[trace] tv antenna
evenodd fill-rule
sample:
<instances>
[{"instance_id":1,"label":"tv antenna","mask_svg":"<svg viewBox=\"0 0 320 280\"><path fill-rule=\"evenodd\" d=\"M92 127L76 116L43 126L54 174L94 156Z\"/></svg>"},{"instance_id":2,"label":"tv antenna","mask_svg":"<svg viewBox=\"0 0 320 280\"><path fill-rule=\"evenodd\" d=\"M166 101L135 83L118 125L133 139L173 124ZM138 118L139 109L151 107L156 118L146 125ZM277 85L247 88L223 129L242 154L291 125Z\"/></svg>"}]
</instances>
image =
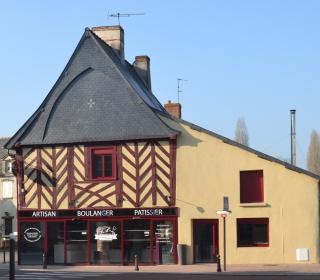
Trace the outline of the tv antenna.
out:
<instances>
[{"instance_id":1,"label":"tv antenna","mask_svg":"<svg viewBox=\"0 0 320 280\"><path fill-rule=\"evenodd\" d=\"M118 25L120 25L120 18L123 17L128 17L132 16L145 15L145 13L116 13L110 14L108 11L108 18L112 17L116 17L118 20Z\"/></svg>"},{"instance_id":2,"label":"tv antenna","mask_svg":"<svg viewBox=\"0 0 320 280\"><path fill-rule=\"evenodd\" d=\"M181 82L184 82L189 81L181 78L177 78L177 91L178 99L178 103L180 103L180 93L182 93L181 86Z\"/></svg>"}]
</instances>

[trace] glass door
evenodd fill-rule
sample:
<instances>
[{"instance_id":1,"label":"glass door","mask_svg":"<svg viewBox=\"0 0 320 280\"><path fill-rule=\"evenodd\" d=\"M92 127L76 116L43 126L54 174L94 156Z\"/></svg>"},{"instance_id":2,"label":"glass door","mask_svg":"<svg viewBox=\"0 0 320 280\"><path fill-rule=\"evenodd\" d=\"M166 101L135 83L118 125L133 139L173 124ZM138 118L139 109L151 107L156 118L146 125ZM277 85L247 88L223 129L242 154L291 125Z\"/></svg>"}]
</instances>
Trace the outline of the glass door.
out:
<instances>
[{"instance_id":1,"label":"glass door","mask_svg":"<svg viewBox=\"0 0 320 280\"><path fill-rule=\"evenodd\" d=\"M216 256L218 253L218 246L217 248L218 240L218 222L215 220L193 220L193 228L194 238L193 242L194 250L194 263L209 263L216 262Z\"/></svg>"},{"instance_id":2,"label":"glass door","mask_svg":"<svg viewBox=\"0 0 320 280\"><path fill-rule=\"evenodd\" d=\"M48 222L47 225L47 258L48 264L63 264L64 262L64 222Z\"/></svg>"},{"instance_id":3,"label":"glass door","mask_svg":"<svg viewBox=\"0 0 320 280\"><path fill-rule=\"evenodd\" d=\"M153 248L154 260L156 264L173 264L175 261L175 255L174 232L174 222L170 220L153 220Z\"/></svg>"},{"instance_id":4,"label":"glass door","mask_svg":"<svg viewBox=\"0 0 320 280\"><path fill-rule=\"evenodd\" d=\"M138 256L139 263L151 263L151 243L150 224L149 220L136 219L134 220L125 220L124 223L124 264L134 264L134 255Z\"/></svg>"},{"instance_id":5,"label":"glass door","mask_svg":"<svg viewBox=\"0 0 320 280\"><path fill-rule=\"evenodd\" d=\"M66 249L67 263L88 263L88 248L87 225L87 221L75 220L77 221L68 221L66 226L67 242Z\"/></svg>"}]
</instances>

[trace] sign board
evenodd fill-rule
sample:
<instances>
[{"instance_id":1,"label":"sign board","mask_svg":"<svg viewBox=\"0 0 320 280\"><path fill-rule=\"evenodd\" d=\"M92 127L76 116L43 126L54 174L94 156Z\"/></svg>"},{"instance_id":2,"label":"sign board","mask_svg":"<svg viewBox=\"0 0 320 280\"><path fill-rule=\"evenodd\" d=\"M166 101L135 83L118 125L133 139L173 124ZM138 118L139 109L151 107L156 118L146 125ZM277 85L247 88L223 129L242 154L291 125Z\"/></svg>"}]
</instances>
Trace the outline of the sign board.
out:
<instances>
[{"instance_id":1,"label":"sign board","mask_svg":"<svg viewBox=\"0 0 320 280\"><path fill-rule=\"evenodd\" d=\"M223 210L225 211L229 211L229 197L225 196L223 198Z\"/></svg>"},{"instance_id":2,"label":"sign board","mask_svg":"<svg viewBox=\"0 0 320 280\"><path fill-rule=\"evenodd\" d=\"M99 226L96 231L95 238L95 240L105 241L109 241L109 242L113 240L118 240L116 232L117 228L116 226Z\"/></svg>"},{"instance_id":3,"label":"sign board","mask_svg":"<svg viewBox=\"0 0 320 280\"><path fill-rule=\"evenodd\" d=\"M123 216L144 217L149 217L172 216L177 216L177 207L167 207L165 208L130 208L108 209L98 209L94 210L90 209L72 210L34 210L18 211L18 218L52 218L69 217L76 218L85 217L89 218L100 217L119 217Z\"/></svg>"},{"instance_id":4,"label":"sign board","mask_svg":"<svg viewBox=\"0 0 320 280\"><path fill-rule=\"evenodd\" d=\"M41 231L39 229L31 227L32 228L28 228L23 232L23 236L25 240L32 243L36 242L40 240L42 236L41 235Z\"/></svg>"}]
</instances>

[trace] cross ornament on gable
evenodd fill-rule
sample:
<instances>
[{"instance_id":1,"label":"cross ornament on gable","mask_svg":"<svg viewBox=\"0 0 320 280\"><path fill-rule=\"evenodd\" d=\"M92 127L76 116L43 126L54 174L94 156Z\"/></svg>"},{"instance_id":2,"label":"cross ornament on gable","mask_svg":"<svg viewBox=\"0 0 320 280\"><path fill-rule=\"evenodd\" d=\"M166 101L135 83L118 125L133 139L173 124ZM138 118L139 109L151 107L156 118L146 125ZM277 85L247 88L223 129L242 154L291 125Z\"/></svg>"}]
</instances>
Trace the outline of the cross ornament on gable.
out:
<instances>
[{"instance_id":1,"label":"cross ornament on gable","mask_svg":"<svg viewBox=\"0 0 320 280\"><path fill-rule=\"evenodd\" d=\"M88 103L87 103L89 107L90 108L94 108L92 107L96 104L95 103L92 99L93 98L90 98Z\"/></svg>"}]
</instances>

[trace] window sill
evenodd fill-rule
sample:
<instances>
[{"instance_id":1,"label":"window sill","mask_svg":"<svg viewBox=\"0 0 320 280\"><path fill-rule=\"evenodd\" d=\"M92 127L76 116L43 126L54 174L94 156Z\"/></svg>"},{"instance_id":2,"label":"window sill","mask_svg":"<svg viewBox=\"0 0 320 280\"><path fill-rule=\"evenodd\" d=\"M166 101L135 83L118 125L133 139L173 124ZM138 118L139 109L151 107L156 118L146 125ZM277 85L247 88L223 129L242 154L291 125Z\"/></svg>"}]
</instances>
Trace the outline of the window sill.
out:
<instances>
[{"instance_id":1,"label":"window sill","mask_svg":"<svg viewBox=\"0 0 320 280\"><path fill-rule=\"evenodd\" d=\"M117 183L119 180L115 178L116 179L90 179L88 178L82 181L75 181L75 183Z\"/></svg>"},{"instance_id":2,"label":"window sill","mask_svg":"<svg viewBox=\"0 0 320 280\"><path fill-rule=\"evenodd\" d=\"M270 247L269 244L261 244L257 245L238 245L237 248L261 248L261 247L263 248Z\"/></svg>"},{"instance_id":3,"label":"window sill","mask_svg":"<svg viewBox=\"0 0 320 280\"><path fill-rule=\"evenodd\" d=\"M242 207L249 207L247 208L252 207L267 207L271 206L267 203L263 202L258 202L260 203L240 203L239 206Z\"/></svg>"}]
</instances>

